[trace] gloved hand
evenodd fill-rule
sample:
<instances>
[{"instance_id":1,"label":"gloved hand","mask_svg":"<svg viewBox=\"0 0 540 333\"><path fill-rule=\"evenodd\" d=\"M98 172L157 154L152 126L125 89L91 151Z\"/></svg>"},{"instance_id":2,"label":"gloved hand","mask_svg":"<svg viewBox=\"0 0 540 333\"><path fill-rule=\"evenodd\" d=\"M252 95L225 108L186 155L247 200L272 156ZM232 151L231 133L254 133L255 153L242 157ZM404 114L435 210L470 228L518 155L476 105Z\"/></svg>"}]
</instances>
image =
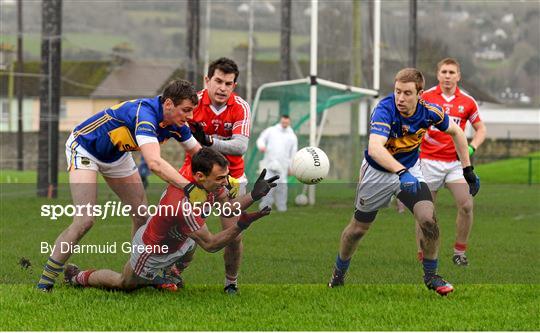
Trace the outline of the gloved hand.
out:
<instances>
[{"instance_id":1,"label":"gloved hand","mask_svg":"<svg viewBox=\"0 0 540 333\"><path fill-rule=\"evenodd\" d=\"M258 201L268 193L272 188L277 186L276 180L279 179L279 175L274 176L266 180L264 178L266 174L267 170L264 168L260 175L256 181L251 192L251 196L254 201Z\"/></svg>"},{"instance_id":2,"label":"gloved hand","mask_svg":"<svg viewBox=\"0 0 540 333\"><path fill-rule=\"evenodd\" d=\"M468 147L469 156L473 156L476 150L477 149L473 147L473 146L469 144Z\"/></svg>"},{"instance_id":3,"label":"gloved hand","mask_svg":"<svg viewBox=\"0 0 540 333\"><path fill-rule=\"evenodd\" d=\"M200 187L196 184L192 182L193 183L190 183L184 187L184 192L188 199L192 204L197 203L195 202L203 203L207 200L208 192L204 189Z\"/></svg>"},{"instance_id":4,"label":"gloved hand","mask_svg":"<svg viewBox=\"0 0 540 333\"><path fill-rule=\"evenodd\" d=\"M407 169L403 169L399 171L398 170L397 174L399 177L401 190L415 195L420 188L420 184L417 178L411 174L409 173Z\"/></svg>"},{"instance_id":5,"label":"gloved hand","mask_svg":"<svg viewBox=\"0 0 540 333\"><path fill-rule=\"evenodd\" d=\"M240 187L240 183L238 179L233 177L229 175L228 178L228 183L226 186L229 192L229 198L236 198L239 192Z\"/></svg>"},{"instance_id":6,"label":"gloved hand","mask_svg":"<svg viewBox=\"0 0 540 333\"><path fill-rule=\"evenodd\" d=\"M212 136L206 134L204 131L202 124L198 122L194 122L190 123L190 129L193 136L201 145L206 146L210 146L213 144L213 140Z\"/></svg>"},{"instance_id":7,"label":"gloved hand","mask_svg":"<svg viewBox=\"0 0 540 333\"><path fill-rule=\"evenodd\" d=\"M474 196L478 193L480 186L480 180L478 176L474 173L474 169L472 165L467 167L463 168L463 175L469 186L469 191L472 196Z\"/></svg>"},{"instance_id":8,"label":"gloved hand","mask_svg":"<svg viewBox=\"0 0 540 333\"><path fill-rule=\"evenodd\" d=\"M237 223L237 226L242 230L244 230L249 227L252 223L261 218L270 214L271 210L271 208L267 206L263 207L260 211L253 213L242 212L242 213Z\"/></svg>"}]
</instances>

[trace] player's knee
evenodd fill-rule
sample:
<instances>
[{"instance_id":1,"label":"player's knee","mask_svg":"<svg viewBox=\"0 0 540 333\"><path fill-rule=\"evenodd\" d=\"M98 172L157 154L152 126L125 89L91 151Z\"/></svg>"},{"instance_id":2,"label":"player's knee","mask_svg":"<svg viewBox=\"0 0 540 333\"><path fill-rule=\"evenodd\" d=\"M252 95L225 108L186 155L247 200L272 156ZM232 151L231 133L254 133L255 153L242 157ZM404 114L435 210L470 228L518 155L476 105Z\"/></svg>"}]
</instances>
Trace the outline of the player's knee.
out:
<instances>
[{"instance_id":1,"label":"player's knee","mask_svg":"<svg viewBox=\"0 0 540 333\"><path fill-rule=\"evenodd\" d=\"M242 244L242 234L240 234L228 245L236 247L240 247Z\"/></svg>"},{"instance_id":2,"label":"player's knee","mask_svg":"<svg viewBox=\"0 0 540 333\"><path fill-rule=\"evenodd\" d=\"M122 279L119 284L119 289L121 289L126 291L130 291L135 290L138 286L136 282L125 280L127 279Z\"/></svg>"},{"instance_id":3,"label":"player's knee","mask_svg":"<svg viewBox=\"0 0 540 333\"><path fill-rule=\"evenodd\" d=\"M362 238L368 230L369 228L369 226L364 226L359 223L356 223L353 228L350 229L347 236L348 236L348 238L352 240L356 240Z\"/></svg>"},{"instance_id":4,"label":"player's knee","mask_svg":"<svg viewBox=\"0 0 540 333\"><path fill-rule=\"evenodd\" d=\"M237 237L227 244L226 249L229 251L240 251L240 250L242 246L242 235L238 235Z\"/></svg>"},{"instance_id":5,"label":"player's knee","mask_svg":"<svg viewBox=\"0 0 540 333\"><path fill-rule=\"evenodd\" d=\"M473 210L473 202L472 197L468 197L467 199L459 201L457 203L459 211L463 214L468 215L472 214Z\"/></svg>"},{"instance_id":6,"label":"player's knee","mask_svg":"<svg viewBox=\"0 0 540 333\"><path fill-rule=\"evenodd\" d=\"M418 221L420 225L428 223L437 223L437 222L433 208L433 206L429 206L429 207L423 204L423 202L421 202L416 204L414 211L414 216L416 220L417 221Z\"/></svg>"},{"instance_id":7,"label":"player's knee","mask_svg":"<svg viewBox=\"0 0 540 333\"><path fill-rule=\"evenodd\" d=\"M131 291L137 289L139 285L139 283L135 277L127 275L124 272L118 279L117 284L117 288L127 291Z\"/></svg>"},{"instance_id":8,"label":"player's knee","mask_svg":"<svg viewBox=\"0 0 540 333\"><path fill-rule=\"evenodd\" d=\"M145 215L134 215L132 218L133 223L137 226L137 229L145 224L148 219L149 218Z\"/></svg>"},{"instance_id":9,"label":"player's knee","mask_svg":"<svg viewBox=\"0 0 540 333\"><path fill-rule=\"evenodd\" d=\"M344 231L344 236L350 240L354 240L353 241L357 240L361 238L366 234L369 229L371 225L370 223L360 222L355 218Z\"/></svg>"},{"instance_id":10,"label":"player's knee","mask_svg":"<svg viewBox=\"0 0 540 333\"><path fill-rule=\"evenodd\" d=\"M193 259L195 252L196 246L194 249L186 253L181 259L177 261L177 266L180 265L186 266L184 268L188 266L189 264ZM178 267L181 268L183 267Z\"/></svg>"}]
</instances>

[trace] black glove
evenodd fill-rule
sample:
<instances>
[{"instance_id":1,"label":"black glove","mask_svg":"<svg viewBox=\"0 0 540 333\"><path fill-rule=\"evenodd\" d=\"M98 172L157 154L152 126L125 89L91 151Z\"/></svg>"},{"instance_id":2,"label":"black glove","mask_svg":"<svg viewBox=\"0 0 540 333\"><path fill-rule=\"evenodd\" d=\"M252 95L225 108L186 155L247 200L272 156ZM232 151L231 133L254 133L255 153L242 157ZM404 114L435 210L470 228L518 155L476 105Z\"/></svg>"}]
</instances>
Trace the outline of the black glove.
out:
<instances>
[{"instance_id":1,"label":"black glove","mask_svg":"<svg viewBox=\"0 0 540 333\"><path fill-rule=\"evenodd\" d=\"M271 210L271 208L267 206L266 206L259 211L252 213L242 212L242 213L237 223L237 226L242 230L244 230L249 227L252 223L261 218L270 214Z\"/></svg>"},{"instance_id":2,"label":"black glove","mask_svg":"<svg viewBox=\"0 0 540 333\"><path fill-rule=\"evenodd\" d=\"M190 129L193 136L201 145L206 146L211 146L213 143L213 138L209 135L207 135L204 131L202 124L198 122L192 122L194 123L190 123Z\"/></svg>"},{"instance_id":3,"label":"black glove","mask_svg":"<svg viewBox=\"0 0 540 333\"><path fill-rule=\"evenodd\" d=\"M254 201L258 201L268 193L272 188L277 186L276 180L279 179L279 175L274 176L266 180L264 178L266 174L267 170L264 168L260 175L256 181L251 192L251 196Z\"/></svg>"},{"instance_id":4,"label":"black glove","mask_svg":"<svg viewBox=\"0 0 540 333\"><path fill-rule=\"evenodd\" d=\"M478 176L474 173L474 169L471 165L467 167L463 168L463 175L469 186L470 191L469 191L472 196L474 196L478 193L480 186L480 180Z\"/></svg>"}]
</instances>

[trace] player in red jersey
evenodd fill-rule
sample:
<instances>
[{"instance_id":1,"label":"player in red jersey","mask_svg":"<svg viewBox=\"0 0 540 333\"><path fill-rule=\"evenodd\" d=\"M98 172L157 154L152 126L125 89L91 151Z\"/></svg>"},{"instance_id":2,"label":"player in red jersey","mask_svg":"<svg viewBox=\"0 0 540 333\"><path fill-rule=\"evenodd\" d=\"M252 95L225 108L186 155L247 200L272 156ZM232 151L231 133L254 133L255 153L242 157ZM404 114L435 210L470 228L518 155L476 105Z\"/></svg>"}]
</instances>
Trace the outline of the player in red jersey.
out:
<instances>
[{"instance_id":1,"label":"player in red jersey","mask_svg":"<svg viewBox=\"0 0 540 333\"><path fill-rule=\"evenodd\" d=\"M244 194L247 181L244 171L244 164L243 155L247 151L250 129L250 108L247 102L233 92L237 85L239 72L237 64L233 60L226 58L219 58L210 64L205 80L206 88L198 93L199 102L193 113L193 117L190 121L193 136L204 146L208 146L224 154L230 163L229 167L231 176L235 178L230 181L238 184L238 194ZM243 249L243 245L241 236L225 248L224 254L225 268L225 293L236 293L238 287L237 280ZM181 173L188 171L190 164L190 156L187 154ZM236 221L226 221L222 224L222 228L227 228Z\"/></svg>"},{"instance_id":2,"label":"player in red jersey","mask_svg":"<svg viewBox=\"0 0 540 333\"><path fill-rule=\"evenodd\" d=\"M422 171L435 200L437 191L444 185L449 189L453 196L458 208L456 223L457 228L454 249L453 262L460 266L467 266L468 262L465 252L473 221L473 200L465 181L452 139L448 134L439 131L432 126L423 138L420 155ZM486 138L486 128L479 115L478 105L474 99L459 89L458 84L461 77L459 62L451 58L445 58L438 63L437 70L438 85L426 91L422 96L423 100L440 105L448 116L464 130L467 122L470 122L475 131L469 146L469 155L472 156Z\"/></svg>"},{"instance_id":3,"label":"player in red jersey","mask_svg":"<svg viewBox=\"0 0 540 333\"><path fill-rule=\"evenodd\" d=\"M185 193L190 192L172 186L168 187L161 198L158 209L159 214L149 218L148 222L136 232L131 245L131 256L121 274L110 270L90 270L80 271L76 265L68 264L64 272L66 282L76 285L130 290L149 285L171 290L177 290L177 284L167 277L163 277L162 273L175 263L182 262L184 269L189 264L197 244L209 252L216 252L238 237L253 222L270 213L271 209L266 207L256 213L247 213L243 211L267 194L276 185L277 176L265 180L266 169L261 173L250 193L229 201L226 185L228 185L229 163L222 154L209 148L203 148L193 157L191 166L193 173L190 177L194 185L204 189L209 193L205 201L193 203ZM215 213L216 208L223 220L241 215L235 224L214 235L210 232L205 224L205 218Z\"/></svg>"}]
</instances>

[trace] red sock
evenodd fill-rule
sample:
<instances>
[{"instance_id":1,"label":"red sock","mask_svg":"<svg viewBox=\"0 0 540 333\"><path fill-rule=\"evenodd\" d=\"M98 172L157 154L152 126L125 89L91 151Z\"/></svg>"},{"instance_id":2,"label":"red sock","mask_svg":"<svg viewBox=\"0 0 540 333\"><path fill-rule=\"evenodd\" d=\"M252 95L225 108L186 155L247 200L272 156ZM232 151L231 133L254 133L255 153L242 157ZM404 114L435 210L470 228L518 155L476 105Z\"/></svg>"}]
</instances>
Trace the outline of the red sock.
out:
<instances>
[{"instance_id":1,"label":"red sock","mask_svg":"<svg viewBox=\"0 0 540 333\"><path fill-rule=\"evenodd\" d=\"M421 250L417 252L417 258L419 262L422 262L424 258L423 251Z\"/></svg>"},{"instance_id":2,"label":"red sock","mask_svg":"<svg viewBox=\"0 0 540 333\"><path fill-rule=\"evenodd\" d=\"M75 278L76 282L80 285L86 287L88 286L88 280L90 275L95 272L95 269L92 269L88 270L79 272Z\"/></svg>"},{"instance_id":3,"label":"red sock","mask_svg":"<svg viewBox=\"0 0 540 333\"><path fill-rule=\"evenodd\" d=\"M457 241L454 245L454 254L457 255L464 255L467 248L467 244L463 243L459 243Z\"/></svg>"}]
</instances>

